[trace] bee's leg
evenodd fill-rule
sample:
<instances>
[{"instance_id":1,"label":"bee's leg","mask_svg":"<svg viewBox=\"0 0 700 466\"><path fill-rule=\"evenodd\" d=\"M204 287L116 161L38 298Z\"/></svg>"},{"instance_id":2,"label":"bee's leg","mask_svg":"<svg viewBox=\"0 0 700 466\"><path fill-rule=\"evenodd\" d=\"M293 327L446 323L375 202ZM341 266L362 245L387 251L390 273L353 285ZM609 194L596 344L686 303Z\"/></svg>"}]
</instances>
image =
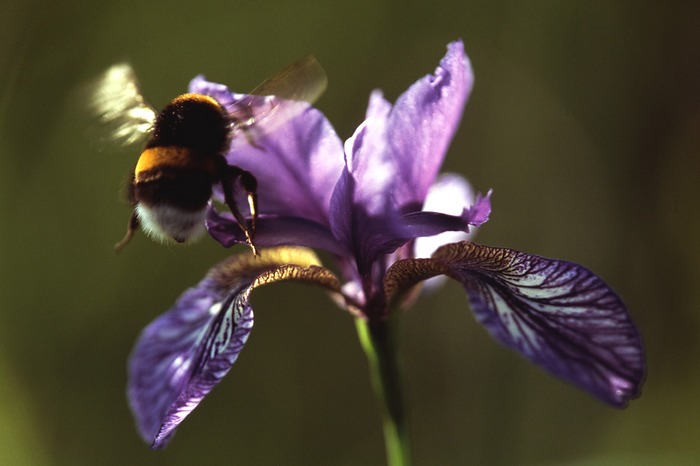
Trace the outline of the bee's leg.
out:
<instances>
[{"instance_id":1,"label":"bee's leg","mask_svg":"<svg viewBox=\"0 0 700 466\"><path fill-rule=\"evenodd\" d=\"M254 237L258 214L257 197L257 180L251 173L234 166L229 166L222 156L219 164L219 169L225 203L229 208L239 226L246 236L246 240L252 250L254 255L258 255L257 249L254 243ZM235 182L239 182L245 191L247 196L248 205L251 218L250 222L247 221L237 206L233 195Z\"/></svg>"},{"instance_id":2,"label":"bee's leg","mask_svg":"<svg viewBox=\"0 0 700 466\"><path fill-rule=\"evenodd\" d=\"M257 178L249 172L236 167L232 167L239 171L239 177L241 185L246 192L249 211L251 215L250 228L253 234L255 232L258 215L257 190Z\"/></svg>"},{"instance_id":3,"label":"bee's leg","mask_svg":"<svg viewBox=\"0 0 700 466\"><path fill-rule=\"evenodd\" d=\"M116 252L120 252L130 241L134 234L138 229L140 225L139 219L136 212L134 211L129 221L127 228L127 232L124 238L116 244L115 244L114 248Z\"/></svg>"}]
</instances>

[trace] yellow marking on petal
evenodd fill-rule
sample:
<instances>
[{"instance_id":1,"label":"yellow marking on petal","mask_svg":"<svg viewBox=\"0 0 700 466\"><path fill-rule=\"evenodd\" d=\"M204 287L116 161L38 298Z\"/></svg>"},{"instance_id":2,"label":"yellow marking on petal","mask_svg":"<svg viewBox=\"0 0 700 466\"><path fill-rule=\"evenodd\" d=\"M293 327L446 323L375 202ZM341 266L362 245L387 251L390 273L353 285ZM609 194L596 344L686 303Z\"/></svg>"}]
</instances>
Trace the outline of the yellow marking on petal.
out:
<instances>
[{"instance_id":1,"label":"yellow marking on petal","mask_svg":"<svg viewBox=\"0 0 700 466\"><path fill-rule=\"evenodd\" d=\"M321 266L320 260L310 248L282 246L262 250L260 256L252 256L248 254L240 254L229 258L213 268L207 276L219 286L232 291L237 290L236 299L242 301L248 301L253 290L260 286L283 281L293 281L302 282L314 285L319 285L327 291L329 296L340 308L345 309L355 317L362 318L363 314L361 310L346 300L341 291L341 283L332 271Z\"/></svg>"},{"instance_id":2,"label":"yellow marking on petal","mask_svg":"<svg viewBox=\"0 0 700 466\"><path fill-rule=\"evenodd\" d=\"M322 286L334 294L340 293L341 287L339 280L331 271L321 266L318 258L312 250L299 247L278 247L263 250L260 256L252 256L248 254L241 254L230 258L217 266L210 272L210 276L223 286L234 287L238 284L246 285L246 290L240 295L243 299L247 300L251 291L259 286L282 281L301 281Z\"/></svg>"},{"instance_id":3,"label":"yellow marking on petal","mask_svg":"<svg viewBox=\"0 0 700 466\"><path fill-rule=\"evenodd\" d=\"M299 247L276 247L262 250L260 255L254 256L255 255L244 254L233 256L217 266L212 270L211 274L214 278L223 283L229 283L243 279L254 280L258 276L270 270L286 265L295 265L303 267L320 266L321 262L314 252L310 249Z\"/></svg>"},{"instance_id":4,"label":"yellow marking on petal","mask_svg":"<svg viewBox=\"0 0 700 466\"><path fill-rule=\"evenodd\" d=\"M269 248L264 250L264 255L257 261L270 264L275 263L280 265L291 264L307 267L314 265L321 266L321 261L312 249L302 247L282 246L281 247Z\"/></svg>"}]
</instances>

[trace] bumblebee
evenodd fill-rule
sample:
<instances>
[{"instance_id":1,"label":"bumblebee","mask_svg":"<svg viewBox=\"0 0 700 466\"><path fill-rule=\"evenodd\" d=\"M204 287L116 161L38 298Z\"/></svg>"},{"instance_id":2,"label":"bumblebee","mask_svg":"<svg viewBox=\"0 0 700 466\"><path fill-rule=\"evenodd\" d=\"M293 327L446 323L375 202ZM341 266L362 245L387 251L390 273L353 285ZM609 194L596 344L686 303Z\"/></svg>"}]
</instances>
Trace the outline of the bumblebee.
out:
<instances>
[{"instance_id":1,"label":"bumblebee","mask_svg":"<svg viewBox=\"0 0 700 466\"><path fill-rule=\"evenodd\" d=\"M257 182L253 174L228 163L225 156L232 149L232 141L243 141L256 147L252 134L271 132L307 107L298 103L315 101L325 89L327 81L324 71L313 57L306 57L281 70L239 100L223 103L208 95L189 93L178 96L157 113L141 94L133 69L127 64L115 64L93 85L92 106L102 122L112 126L112 137L129 145L145 137L146 142L130 178L127 192L128 200L134 208L124 238L114 246L117 252L125 247L140 226L148 236L167 242L188 243L203 232L207 206L212 196L214 185L219 184L224 194L224 201L244 233L253 253L257 254L254 239L258 210L256 190ZM248 211L245 215L233 197L239 188L245 193Z\"/></svg>"}]
</instances>

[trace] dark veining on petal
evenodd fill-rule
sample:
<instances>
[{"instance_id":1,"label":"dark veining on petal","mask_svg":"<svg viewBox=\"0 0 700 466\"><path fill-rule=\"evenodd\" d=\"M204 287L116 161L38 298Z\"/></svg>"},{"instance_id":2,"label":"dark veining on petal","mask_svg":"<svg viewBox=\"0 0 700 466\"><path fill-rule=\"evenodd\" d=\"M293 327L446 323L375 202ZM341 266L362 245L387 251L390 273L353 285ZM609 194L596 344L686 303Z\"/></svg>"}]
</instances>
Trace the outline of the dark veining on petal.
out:
<instances>
[{"instance_id":1,"label":"dark veining on petal","mask_svg":"<svg viewBox=\"0 0 700 466\"><path fill-rule=\"evenodd\" d=\"M129 393L130 403L142 436L156 448L165 447L181 422L221 380L231 368L241 351L253 325L253 313L249 301L250 292L259 286L284 280L293 280L316 283L336 294L340 292L340 283L331 271L316 265L320 262L312 251L301 248L275 248L262 251L261 257L246 253L230 258L214 268L197 286L187 291L169 311L159 317L143 331L131 356L129 367Z\"/></svg>"},{"instance_id":2,"label":"dark veining on petal","mask_svg":"<svg viewBox=\"0 0 700 466\"><path fill-rule=\"evenodd\" d=\"M501 248L494 248L463 242L442 247L433 255L433 259L440 261L450 269L449 275L462 283L467 291L476 316L499 341L517 350L549 371L587 390L604 401L617 406L625 406L629 398L638 397L645 371L644 355L639 334L619 297L601 280L585 268L573 263L548 259Z\"/></svg>"}]
</instances>

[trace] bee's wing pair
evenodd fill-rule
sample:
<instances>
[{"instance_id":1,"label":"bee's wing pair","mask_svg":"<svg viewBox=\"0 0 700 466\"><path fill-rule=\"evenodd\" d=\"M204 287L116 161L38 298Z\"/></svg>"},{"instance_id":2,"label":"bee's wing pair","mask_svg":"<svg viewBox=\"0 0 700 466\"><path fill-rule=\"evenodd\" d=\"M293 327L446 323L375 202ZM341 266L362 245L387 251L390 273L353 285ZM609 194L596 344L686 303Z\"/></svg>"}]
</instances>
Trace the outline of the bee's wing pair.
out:
<instances>
[{"instance_id":1,"label":"bee's wing pair","mask_svg":"<svg viewBox=\"0 0 700 466\"><path fill-rule=\"evenodd\" d=\"M313 103L323 92L327 84L326 74L314 57L308 56L289 65L276 73L258 86L248 95L224 105L230 116L234 139L237 132L244 132L249 140L248 130L256 126L256 134L269 133L295 116L306 107L298 102ZM92 87L91 106L101 123L107 126L110 138L122 144L131 144L143 140L152 129L157 113L142 95L133 69L129 64L121 63L109 68ZM270 96L265 99L258 96Z\"/></svg>"}]
</instances>

